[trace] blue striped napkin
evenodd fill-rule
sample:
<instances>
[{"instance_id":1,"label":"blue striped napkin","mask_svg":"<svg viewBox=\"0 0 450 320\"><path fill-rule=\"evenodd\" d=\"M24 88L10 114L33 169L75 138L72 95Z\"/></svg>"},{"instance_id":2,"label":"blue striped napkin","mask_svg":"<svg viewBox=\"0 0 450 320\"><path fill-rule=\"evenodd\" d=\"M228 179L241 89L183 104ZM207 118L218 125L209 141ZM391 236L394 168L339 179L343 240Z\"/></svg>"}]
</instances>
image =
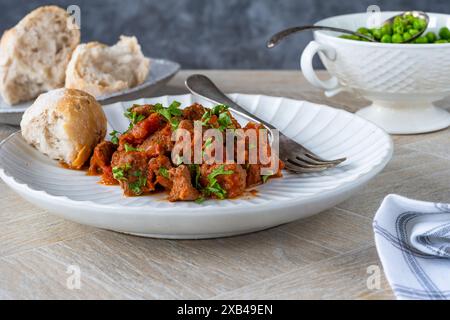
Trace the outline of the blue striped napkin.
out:
<instances>
[{"instance_id":1,"label":"blue striped napkin","mask_svg":"<svg viewBox=\"0 0 450 320\"><path fill-rule=\"evenodd\" d=\"M450 204L423 202L410 199L396 195L388 195L383 201L375 216L373 224L377 250L387 278L395 294L398 299L450 299Z\"/></svg>"}]
</instances>

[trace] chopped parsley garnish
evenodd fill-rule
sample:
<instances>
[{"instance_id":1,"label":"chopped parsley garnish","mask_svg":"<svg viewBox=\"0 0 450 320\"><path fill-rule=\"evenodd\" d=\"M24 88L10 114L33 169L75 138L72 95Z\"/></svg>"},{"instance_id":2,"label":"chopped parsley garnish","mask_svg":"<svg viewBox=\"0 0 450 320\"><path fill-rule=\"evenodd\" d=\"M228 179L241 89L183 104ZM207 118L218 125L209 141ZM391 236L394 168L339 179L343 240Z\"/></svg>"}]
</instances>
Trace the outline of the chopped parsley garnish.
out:
<instances>
[{"instance_id":1,"label":"chopped parsley garnish","mask_svg":"<svg viewBox=\"0 0 450 320\"><path fill-rule=\"evenodd\" d=\"M218 197L217 198L221 199L221 200L226 198L227 194L226 190L222 188L222 187L218 182L216 178L217 176L222 175L229 175L234 173L234 171L232 170L226 170L224 169L224 165L221 165L221 166L213 170L207 177L208 181L208 185L206 186L205 190L207 194L213 194Z\"/></svg>"},{"instance_id":2,"label":"chopped parsley garnish","mask_svg":"<svg viewBox=\"0 0 450 320\"><path fill-rule=\"evenodd\" d=\"M142 188L143 189L147 184L147 178L143 175L141 171L138 170L132 173L133 176L139 178L134 182L130 183L129 186L130 190L136 195L141 195L143 192Z\"/></svg>"},{"instance_id":3,"label":"chopped parsley garnish","mask_svg":"<svg viewBox=\"0 0 450 320\"><path fill-rule=\"evenodd\" d=\"M229 113L225 111L225 112L220 113L218 118L218 122L220 126L218 130L223 131L233 124Z\"/></svg>"},{"instance_id":4,"label":"chopped parsley garnish","mask_svg":"<svg viewBox=\"0 0 450 320\"><path fill-rule=\"evenodd\" d=\"M130 120L130 124L128 130L132 129L134 126L134 125L143 120L147 117L144 116L146 115L138 114L134 111L131 110L136 106L134 104L131 108L127 109L127 110L124 114L124 116L128 118Z\"/></svg>"},{"instance_id":5,"label":"chopped parsley garnish","mask_svg":"<svg viewBox=\"0 0 450 320\"><path fill-rule=\"evenodd\" d=\"M141 153L142 149L136 148L128 144L124 144L124 147L126 152L139 151L140 151Z\"/></svg>"},{"instance_id":6,"label":"chopped parsley garnish","mask_svg":"<svg viewBox=\"0 0 450 320\"><path fill-rule=\"evenodd\" d=\"M126 165L121 166L117 166L112 168L113 177L118 181L126 181L127 179L125 176L126 172L130 169L131 169L131 165L128 163L124 164Z\"/></svg>"},{"instance_id":7,"label":"chopped parsley garnish","mask_svg":"<svg viewBox=\"0 0 450 320\"><path fill-rule=\"evenodd\" d=\"M109 134L111 138L110 140L113 144L118 145L119 141L119 137L116 135L121 134L118 131L114 130Z\"/></svg>"},{"instance_id":8,"label":"chopped parsley garnish","mask_svg":"<svg viewBox=\"0 0 450 320\"><path fill-rule=\"evenodd\" d=\"M182 111L178 107L182 104L181 103L177 101L173 101L169 106L168 108L163 108L162 104L158 103L154 105L155 111L163 116L171 125L173 129L177 129L177 128L179 124L179 120L174 117L176 117L182 116Z\"/></svg>"},{"instance_id":9,"label":"chopped parsley garnish","mask_svg":"<svg viewBox=\"0 0 450 320\"><path fill-rule=\"evenodd\" d=\"M204 147L205 149L209 147L212 143L213 139L212 141L212 137L209 137L205 142Z\"/></svg>"},{"instance_id":10,"label":"chopped parsley garnish","mask_svg":"<svg viewBox=\"0 0 450 320\"><path fill-rule=\"evenodd\" d=\"M229 113L228 110L229 107L225 105L216 105L211 109L205 112L202 117L201 122L202 120L202 125L207 126L208 126L211 119L213 115L217 116L217 120L219 125L218 129L223 132L224 131L228 128L234 128L234 126Z\"/></svg>"},{"instance_id":11,"label":"chopped parsley garnish","mask_svg":"<svg viewBox=\"0 0 450 320\"><path fill-rule=\"evenodd\" d=\"M169 177L169 173L167 169L163 167L162 167L160 168L159 169L159 174L164 177L168 179Z\"/></svg>"},{"instance_id":12,"label":"chopped parsley garnish","mask_svg":"<svg viewBox=\"0 0 450 320\"><path fill-rule=\"evenodd\" d=\"M195 203L200 204L202 204L206 199L202 196L201 196L195 200Z\"/></svg>"},{"instance_id":13,"label":"chopped parsley garnish","mask_svg":"<svg viewBox=\"0 0 450 320\"><path fill-rule=\"evenodd\" d=\"M229 107L226 105L218 105L214 106L211 110L212 114L214 114L218 116L221 113L228 111Z\"/></svg>"},{"instance_id":14,"label":"chopped parsley garnish","mask_svg":"<svg viewBox=\"0 0 450 320\"><path fill-rule=\"evenodd\" d=\"M263 183L266 183L268 179L274 175L276 173L272 173L274 172L270 170L267 175L261 175L261 176Z\"/></svg>"},{"instance_id":15,"label":"chopped parsley garnish","mask_svg":"<svg viewBox=\"0 0 450 320\"><path fill-rule=\"evenodd\" d=\"M263 175L261 176L263 183L266 183L269 178L271 175Z\"/></svg>"},{"instance_id":16,"label":"chopped parsley garnish","mask_svg":"<svg viewBox=\"0 0 450 320\"><path fill-rule=\"evenodd\" d=\"M169 106L168 109L171 114L175 116L180 116L182 115L182 111L178 108L181 106L181 103L177 101L173 101Z\"/></svg>"},{"instance_id":17,"label":"chopped parsley garnish","mask_svg":"<svg viewBox=\"0 0 450 320\"><path fill-rule=\"evenodd\" d=\"M202 156L204 156L206 151L206 149L208 149L212 143L213 141L212 137L209 137L205 142L203 147Z\"/></svg>"}]
</instances>

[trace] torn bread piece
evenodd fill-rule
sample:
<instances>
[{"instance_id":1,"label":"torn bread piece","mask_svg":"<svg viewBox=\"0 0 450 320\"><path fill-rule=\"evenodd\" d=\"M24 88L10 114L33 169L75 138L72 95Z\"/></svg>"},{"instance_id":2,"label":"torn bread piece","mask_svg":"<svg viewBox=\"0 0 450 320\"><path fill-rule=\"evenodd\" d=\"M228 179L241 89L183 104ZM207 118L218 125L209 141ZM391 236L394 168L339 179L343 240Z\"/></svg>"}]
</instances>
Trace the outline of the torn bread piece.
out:
<instances>
[{"instance_id":1,"label":"torn bread piece","mask_svg":"<svg viewBox=\"0 0 450 320\"><path fill-rule=\"evenodd\" d=\"M110 47L106 45L96 42L92 42L85 44L80 44L76 49L73 55L66 71L66 88L78 89L89 93L95 97L99 97L105 95L128 89L137 86L145 81L150 71L150 60L143 55L141 48L136 37L121 36L117 44Z\"/></svg>"},{"instance_id":2,"label":"torn bread piece","mask_svg":"<svg viewBox=\"0 0 450 320\"><path fill-rule=\"evenodd\" d=\"M4 101L11 105L36 98L39 94L52 89L64 87L66 68L74 50L80 42L80 30L70 22L70 17L65 9L55 6L44 6L33 11L26 16L14 27L4 33L0 41L0 92Z\"/></svg>"}]
</instances>

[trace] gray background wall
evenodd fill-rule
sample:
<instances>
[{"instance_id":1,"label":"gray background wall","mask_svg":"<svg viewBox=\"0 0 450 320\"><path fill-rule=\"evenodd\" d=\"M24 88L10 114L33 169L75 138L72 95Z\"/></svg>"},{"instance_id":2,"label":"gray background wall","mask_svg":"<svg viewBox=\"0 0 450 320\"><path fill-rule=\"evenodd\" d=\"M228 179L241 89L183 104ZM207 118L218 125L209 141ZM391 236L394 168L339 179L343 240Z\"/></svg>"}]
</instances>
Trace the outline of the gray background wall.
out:
<instances>
[{"instance_id":1,"label":"gray background wall","mask_svg":"<svg viewBox=\"0 0 450 320\"><path fill-rule=\"evenodd\" d=\"M0 31L14 26L26 13L37 7L46 4L56 4L65 8L71 4L77 4L81 9L82 42L96 40L110 44L114 43L121 34L136 35L139 39L146 54L155 57L163 57L177 61L185 68L201 68L284 69L298 68L299 53L311 38L311 33L299 35L277 48L270 50L265 49L264 45L270 35L283 28L294 25L309 24L326 17L341 14L366 11L367 7L372 4L380 6L382 10L401 10L416 9L434 12L450 13L450 2L439 0L385 0L381 1L369 0L192 0L60 0L50 1L28 0L0 0Z\"/></svg>"}]
</instances>

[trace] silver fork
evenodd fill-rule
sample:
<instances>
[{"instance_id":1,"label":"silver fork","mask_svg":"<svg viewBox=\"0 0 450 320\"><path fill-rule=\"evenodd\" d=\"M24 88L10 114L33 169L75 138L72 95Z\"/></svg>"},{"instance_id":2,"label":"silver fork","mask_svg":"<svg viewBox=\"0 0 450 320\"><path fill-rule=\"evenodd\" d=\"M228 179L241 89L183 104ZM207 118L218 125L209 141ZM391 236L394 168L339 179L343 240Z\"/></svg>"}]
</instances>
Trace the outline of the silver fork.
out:
<instances>
[{"instance_id":1,"label":"silver fork","mask_svg":"<svg viewBox=\"0 0 450 320\"><path fill-rule=\"evenodd\" d=\"M302 173L317 172L334 167L346 160L346 158L331 160L326 160L322 158L298 143L279 132L279 157L285 164L285 168L296 173ZM185 82L186 87L194 94L214 103L219 104L227 105L231 111L244 117L253 122L258 122L264 125L269 131L271 136L274 137L273 130L277 129L269 123L253 115L227 97L208 77L200 74L196 74L188 77Z\"/></svg>"}]
</instances>

